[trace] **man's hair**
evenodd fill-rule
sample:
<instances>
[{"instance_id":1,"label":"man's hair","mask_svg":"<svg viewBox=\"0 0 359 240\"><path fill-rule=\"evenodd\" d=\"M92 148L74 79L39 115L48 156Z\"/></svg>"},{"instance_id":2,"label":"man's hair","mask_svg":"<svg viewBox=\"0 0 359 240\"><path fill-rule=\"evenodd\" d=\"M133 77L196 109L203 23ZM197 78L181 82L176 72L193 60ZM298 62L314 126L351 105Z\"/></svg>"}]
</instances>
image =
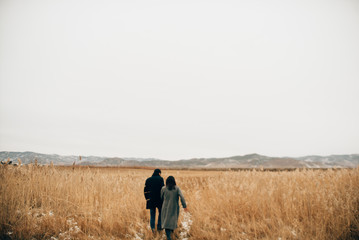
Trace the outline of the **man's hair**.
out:
<instances>
[{"instance_id":1,"label":"man's hair","mask_svg":"<svg viewBox=\"0 0 359 240\"><path fill-rule=\"evenodd\" d=\"M170 190L174 189L175 185L176 187L176 182L174 177L173 176L169 176L166 180L166 187Z\"/></svg>"},{"instance_id":2,"label":"man's hair","mask_svg":"<svg viewBox=\"0 0 359 240\"><path fill-rule=\"evenodd\" d=\"M160 176L158 175L162 172L161 171L160 169L155 169L153 173L153 176Z\"/></svg>"}]
</instances>

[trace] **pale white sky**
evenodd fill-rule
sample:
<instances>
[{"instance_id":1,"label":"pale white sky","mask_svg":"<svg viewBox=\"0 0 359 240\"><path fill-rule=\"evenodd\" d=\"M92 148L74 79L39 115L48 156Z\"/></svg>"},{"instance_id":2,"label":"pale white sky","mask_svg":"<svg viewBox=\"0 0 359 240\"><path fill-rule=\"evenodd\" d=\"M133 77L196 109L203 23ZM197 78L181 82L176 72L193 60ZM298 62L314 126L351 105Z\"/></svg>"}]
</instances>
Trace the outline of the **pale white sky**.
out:
<instances>
[{"instance_id":1,"label":"pale white sky","mask_svg":"<svg viewBox=\"0 0 359 240\"><path fill-rule=\"evenodd\" d=\"M322 155L359 153L359 0L300 0L190 1L46 0L0 0L0 151L33 151L45 153L131 157L155 157L165 159L180 159L196 157L222 157L255 153L272 156L298 156L314 154Z\"/></svg>"}]
</instances>

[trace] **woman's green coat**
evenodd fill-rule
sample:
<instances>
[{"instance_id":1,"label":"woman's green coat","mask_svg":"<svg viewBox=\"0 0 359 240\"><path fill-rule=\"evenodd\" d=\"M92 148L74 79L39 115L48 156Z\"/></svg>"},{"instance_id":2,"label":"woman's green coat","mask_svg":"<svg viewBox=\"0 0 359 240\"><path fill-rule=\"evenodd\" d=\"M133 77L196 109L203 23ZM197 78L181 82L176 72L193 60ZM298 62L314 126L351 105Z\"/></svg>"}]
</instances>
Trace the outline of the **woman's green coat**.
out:
<instances>
[{"instance_id":1,"label":"woman's green coat","mask_svg":"<svg viewBox=\"0 0 359 240\"><path fill-rule=\"evenodd\" d=\"M170 190L165 186L161 189L161 197L163 201L161 215L162 228L164 229L168 229L173 230L177 228L177 224L179 215L179 199L180 197L181 201L183 208L186 208L186 202L182 193L179 187L174 185L174 189Z\"/></svg>"}]
</instances>

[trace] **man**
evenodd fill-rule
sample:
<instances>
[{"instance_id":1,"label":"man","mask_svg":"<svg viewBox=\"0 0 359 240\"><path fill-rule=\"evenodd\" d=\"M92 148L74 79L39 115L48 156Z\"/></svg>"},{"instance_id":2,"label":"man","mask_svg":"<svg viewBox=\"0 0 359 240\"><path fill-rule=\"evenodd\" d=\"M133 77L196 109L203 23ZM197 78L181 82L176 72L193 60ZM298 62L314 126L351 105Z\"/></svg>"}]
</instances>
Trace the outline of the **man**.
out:
<instances>
[{"instance_id":1,"label":"man","mask_svg":"<svg viewBox=\"0 0 359 240\"><path fill-rule=\"evenodd\" d=\"M150 209L150 226L153 232L155 231L155 227L156 209L157 208L159 213L158 215L157 230L160 231L162 230L161 225L161 214L162 202L160 194L161 190L164 185L164 181L162 177L161 176L161 170L159 169L155 169L153 174L152 177L148 178L145 183L144 192L145 197L147 202L146 205L146 209Z\"/></svg>"}]
</instances>

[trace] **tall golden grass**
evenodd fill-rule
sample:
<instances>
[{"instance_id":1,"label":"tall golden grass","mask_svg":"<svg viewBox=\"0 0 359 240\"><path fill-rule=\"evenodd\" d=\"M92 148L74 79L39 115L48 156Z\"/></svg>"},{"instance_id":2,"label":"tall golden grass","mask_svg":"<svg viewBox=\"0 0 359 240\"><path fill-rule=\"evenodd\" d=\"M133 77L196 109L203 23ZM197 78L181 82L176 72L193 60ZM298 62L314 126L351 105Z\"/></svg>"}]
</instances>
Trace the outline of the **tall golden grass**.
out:
<instances>
[{"instance_id":1,"label":"tall golden grass","mask_svg":"<svg viewBox=\"0 0 359 240\"><path fill-rule=\"evenodd\" d=\"M177 183L182 189L189 207L192 224L190 230L183 235L184 227L180 224L177 230L177 238L204 239L351 239L359 236L359 222L359 169L325 170L306 170L287 172L243 171L209 171L163 170L161 175L165 178L170 175L175 176ZM10 166L0 167L0 238L16 239L163 239L160 235L153 235L149 228L149 213L145 208L143 190L145 179L152 175L152 170L144 169L103 168L36 166L29 165L16 168Z\"/></svg>"}]
</instances>

